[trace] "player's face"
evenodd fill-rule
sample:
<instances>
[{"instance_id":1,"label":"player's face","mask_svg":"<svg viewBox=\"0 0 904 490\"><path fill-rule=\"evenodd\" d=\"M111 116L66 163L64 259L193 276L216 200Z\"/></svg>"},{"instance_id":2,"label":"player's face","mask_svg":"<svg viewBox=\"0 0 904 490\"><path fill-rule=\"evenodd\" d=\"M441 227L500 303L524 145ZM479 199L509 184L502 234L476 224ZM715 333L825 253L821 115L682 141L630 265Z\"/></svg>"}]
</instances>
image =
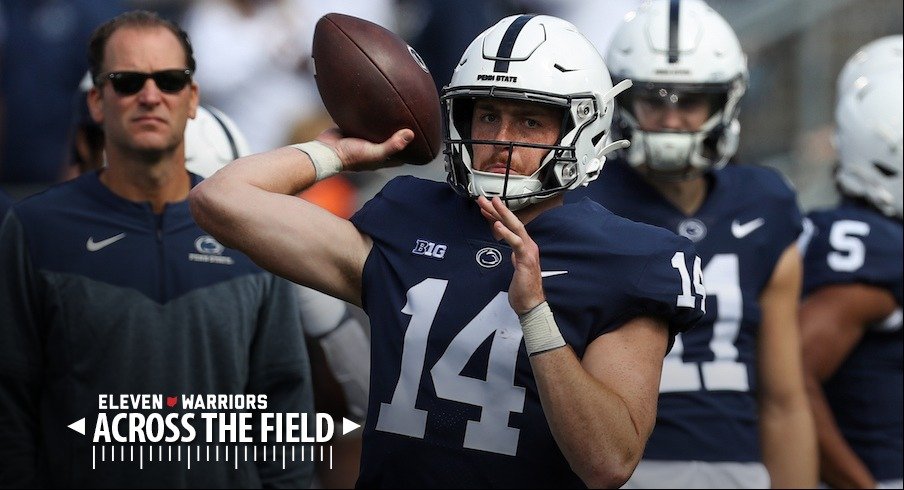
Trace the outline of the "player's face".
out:
<instances>
[{"instance_id":1,"label":"player's face","mask_svg":"<svg viewBox=\"0 0 904 490\"><path fill-rule=\"evenodd\" d=\"M177 91L162 91L153 79L146 79L140 89L132 94L117 92L110 81L106 81L89 93L89 106L93 118L103 126L108 144L127 152L154 153L173 151L182 144L186 122L189 117L194 117L199 95L197 86L193 81ZM105 49L103 74L114 72L137 72L150 73L165 70L182 70L186 68L185 53L179 41L171 31L162 27L140 28L126 27L113 32Z\"/></svg>"},{"instance_id":2,"label":"player's face","mask_svg":"<svg viewBox=\"0 0 904 490\"><path fill-rule=\"evenodd\" d=\"M502 99L485 98L476 100L472 120L472 139L551 145L555 144L559 137L563 114L561 109L542 104ZM473 166L475 170L494 173L505 173L511 156L511 173L518 175L531 175L538 169L542 160L550 150L541 148L531 148L501 144L474 144Z\"/></svg>"},{"instance_id":3,"label":"player's face","mask_svg":"<svg viewBox=\"0 0 904 490\"><path fill-rule=\"evenodd\" d=\"M710 116L712 111L709 99L705 96L700 94L683 94L679 96L674 94L668 94L663 91L665 96L639 96L634 99L633 107L640 129L646 131L676 130L681 131L698 131Z\"/></svg>"}]
</instances>

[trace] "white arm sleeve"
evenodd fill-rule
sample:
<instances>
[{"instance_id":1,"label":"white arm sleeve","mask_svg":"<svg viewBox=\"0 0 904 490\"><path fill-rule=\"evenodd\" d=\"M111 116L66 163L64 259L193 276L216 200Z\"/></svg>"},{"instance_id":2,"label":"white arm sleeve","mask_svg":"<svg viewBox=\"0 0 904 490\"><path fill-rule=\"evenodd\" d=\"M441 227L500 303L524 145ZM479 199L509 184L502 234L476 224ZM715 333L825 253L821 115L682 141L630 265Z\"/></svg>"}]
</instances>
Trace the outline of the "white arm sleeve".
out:
<instances>
[{"instance_id":1,"label":"white arm sleeve","mask_svg":"<svg viewBox=\"0 0 904 490\"><path fill-rule=\"evenodd\" d=\"M347 407L352 419L359 421L364 420L367 412L370 368L370 343L360 322L350 316L334 330L319 340L330 368L335 378L340 385L347 401Z\"/></svg>"},{"instance_id":2,"label":"white arm sleeve","mask_svg":"<svg viewBox=\"0 0 904 490\"><path fill-rule=\"evenodd\" d=\"M341 322L346 315L347 307L343 301L307 287L296 285L296 291L304 333L309 336L317 338L321 337L338 327Z\"/></svg>"},{"instance_id":3,"label":"white arm sleeve","mask_svg":"<svg viewBox=\"0 0 904 490\"><path fill-rule=\"evenodd\" d=\"M300 314L305 334L316 339L323 350L332 373L344 393L351 418L364 421L367 410L370 368L370 342L363 326L349 311L345 302L312 289L296 285L297 297L299 301Z\"/></svg>"}]
</instances>

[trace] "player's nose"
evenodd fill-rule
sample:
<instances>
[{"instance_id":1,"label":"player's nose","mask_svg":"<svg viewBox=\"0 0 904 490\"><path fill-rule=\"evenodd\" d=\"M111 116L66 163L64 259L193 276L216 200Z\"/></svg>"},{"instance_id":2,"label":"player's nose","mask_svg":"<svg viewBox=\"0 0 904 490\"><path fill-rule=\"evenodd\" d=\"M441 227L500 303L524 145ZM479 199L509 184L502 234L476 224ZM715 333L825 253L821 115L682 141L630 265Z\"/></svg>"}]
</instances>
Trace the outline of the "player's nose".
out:
<instances>
[{"instance_id":1,"label":"player's nose","mask_svg":"<svg viewBox=\"0 0 904 490\"><path fill-rule=\"evenodd\" d=\"M516 141L516 133L513 120L507 118L502 118L502 119L495 129L494 140L505 142ZM510 145L500 145L506 148L510 148Z\"/></svg>"},{"instance_id":2,"label":"player's nose","mask_svg":"<svg viewBox=\"0 0 904 490\"><path fill-rule=\"evenodd\" d=\"M154 81L153 79L146 79L144 85L138 93L138 101L144 104L155 104L160 102L163 96L161 91Z\"/></svg>"},{"instance_id":3,"label":"player's nose","mask_svg":"<svg viewBox=\"0 0 904 490\"><path fill-rule=\"evenodd\" d=\"M667 106L663 111L660 120L661 126L665 129L683 129L685 118L681 110L675 107Z\"/></svg>"}]
</instances>

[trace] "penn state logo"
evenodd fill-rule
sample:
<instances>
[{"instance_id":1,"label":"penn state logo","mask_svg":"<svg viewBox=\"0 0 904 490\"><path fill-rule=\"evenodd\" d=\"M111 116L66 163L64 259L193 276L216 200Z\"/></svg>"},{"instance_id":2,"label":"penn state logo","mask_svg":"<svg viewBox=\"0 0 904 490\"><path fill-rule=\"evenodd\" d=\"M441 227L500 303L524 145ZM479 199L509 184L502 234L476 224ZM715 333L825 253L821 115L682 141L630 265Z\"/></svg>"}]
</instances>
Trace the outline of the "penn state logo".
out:
<instances>
[{"instance_id":1,"label":"penn state logo","mask_svg":"<svg viewBox=\"0 0 904 490\"><path fill-rule=\"evenodd\" d=\"M476 260L479 265L485 268L492 268L498 266L502 261L502 253L494 247L486 247L479 250L476 255Z\"/></svg>"},{"instance_id":2,"label":"penn state logo","mask_svg":"<svg viewBox=\"0 0 904 490\"><path fill-rule=\"evenodd\" d=\"M707 229L703 222L699 220L691 218L683 221L678 225L677 234L686 238L687 238L693 242L697 242L703 239L707 233Z\"/></svg>"},{"instance_id":3,"label":"penn state logo","mask_svg":"<svg viewBox=\"0 0 904 490\"><path fill-rule=\"evenodd\" d=\"M424 72L430 74L429 70L426 64L418 53L409 45L407 47L409 52L412 57Z\"/></svg>"},{"instance_id":4,"label":"penn state logo","mask_svg":"<svg viewBox=\"0 0 904 490\"><path fill-rule=\"evenodd\" d=\"M212 237L208 235L204 235L197 238L194 243L196 250L200 253L210 255L220 255L226 248Z\"/></svg>"},{"instance_id":5,"label":"penn state logo","mask_svg":"<svg viewBox=\"0 0 904 490\"><path fill-rule=\"evenodd\" d=\"M194 242L195 250L199 253L189 253L188 256L189 261L212 264L229 265L234 265L234 259L226 255L222 255L226 248L210 235L200 235Z\"/></svg>"}]
</instances>

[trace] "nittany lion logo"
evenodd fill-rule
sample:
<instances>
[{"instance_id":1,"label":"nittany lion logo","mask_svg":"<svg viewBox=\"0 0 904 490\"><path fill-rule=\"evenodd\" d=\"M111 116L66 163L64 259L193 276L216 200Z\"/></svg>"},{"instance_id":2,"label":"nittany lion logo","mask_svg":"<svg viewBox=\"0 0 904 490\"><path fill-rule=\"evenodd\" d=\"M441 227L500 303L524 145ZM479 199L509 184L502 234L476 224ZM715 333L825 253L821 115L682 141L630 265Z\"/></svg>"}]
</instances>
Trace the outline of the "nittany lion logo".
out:
<instances>
[{"instance_id":1,"label":"nittany lion logo","mask_svg":"<svg viewBox=\"0 0 904 490\"><path fill-rule=\"evenodd\" d=\"M485 247L477 252L476 256L476 260L479 265L485 268L492 268L498 266L502 261L502 254L498 249L491 247Z\"/></svg>"}]
</instances>

